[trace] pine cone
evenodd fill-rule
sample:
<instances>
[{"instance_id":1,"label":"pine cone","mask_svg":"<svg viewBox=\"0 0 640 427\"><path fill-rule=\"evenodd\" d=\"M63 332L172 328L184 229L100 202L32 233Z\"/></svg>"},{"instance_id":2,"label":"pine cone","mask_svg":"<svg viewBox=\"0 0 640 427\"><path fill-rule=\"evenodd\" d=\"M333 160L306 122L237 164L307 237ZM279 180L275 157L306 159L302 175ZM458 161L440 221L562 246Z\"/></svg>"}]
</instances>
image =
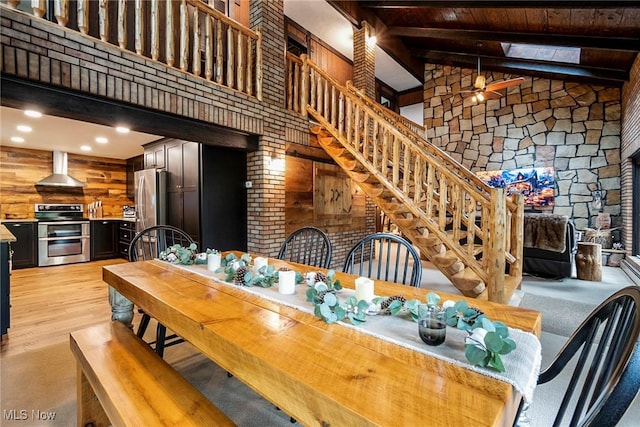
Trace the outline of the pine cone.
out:
<instances>
[{"instance_id":1,"label":"pine cone","mask_svg":"<svg viewBox=\"0 0 640 427\"><path fill-rule=\"evenodd\" d=\"M333 290L324 290L319 292L318 292L316 296L316 303L320 304L324 303L324 298L327 293L335 293L335 291Z\"/></svg>"},{"instance_id":2,"label":"pine cone","mask_svg":"<svg viewBox=\"0 0 640 427\"><path fill-rule=\"evenodd\" d=\"M244 286L245 284L245 275L247 272L247 268L245 267L239 267L236 271L234 275L233 280L234 284L235 284L239 286Z\"/></svg>"},{"instance_id":3,"label":"pine cone","mask_svg":"<svg viewBox=\"0 0 640 427\"><path fill-rule=\"evenodd\" d=\"M319 271L317 271L315 277L315 283L323 282L326 284L327 284L327 280L326 276L323 272Z\"/></svg>"},{"instance_id":4,"label":"pine cone","mask_svg":"<svg viewBox=\"0 0 640 427\"><path fill-rule=\"evenodd\" d=\"M397 300L401 302L403 305L406 301L406 298L400 295L395 295L397 296L392 296L388 298L381 303L381 309L384 310L388 308L392 302Z\"/></svg>"}]
</instances>

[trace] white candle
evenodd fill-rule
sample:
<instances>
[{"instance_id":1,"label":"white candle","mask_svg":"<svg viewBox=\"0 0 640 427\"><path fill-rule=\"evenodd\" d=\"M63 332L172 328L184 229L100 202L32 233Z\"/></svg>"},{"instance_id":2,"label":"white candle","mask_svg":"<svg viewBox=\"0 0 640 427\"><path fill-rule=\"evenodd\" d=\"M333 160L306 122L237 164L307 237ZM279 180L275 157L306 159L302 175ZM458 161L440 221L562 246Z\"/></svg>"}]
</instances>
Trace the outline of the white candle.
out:
<instances>
[{"instance_id":1,"label":"white candle","mask_svg":"<svg viewBox=\"0 0 640 427\"><path fill-rule=\"evenodd\" d=\"M207 269L210 271L215 271L220 267L221 263L221 254L219 253L209 253L207 257Z\"/></svg>"},{"instance_id":2,"label":"white candle","mask_svg":"<svg viewBox=\"0 0 640 427\"><path fill-rule=\"evenodd\" d=\"M296 275L295 271L279 271L278 274L278 289L280 293L285 294L295 294L295 279Z\"/></svg>"},{"instance_id":3,"label":"white candle","mask_svg":"<svg viewBox=\"0 0 640 427\"><path fill-rule=\"evenodd\" d=\"M254 268L257 273L263 266L267 266L268 264L268 258L260 257L256 257L254 260Z\"/></svg>"},{"instance_id":4,"label":"white candle","mask_svg":"<svg viewBox=\"0 0 640 427\"><path fill-rule=\"evenodd\" d=\"M368 278L364 277L360 277L355 280L356 299L359 301L364 300L370 303L374 297L374 281Z\"/></svg>"}]
</instances>

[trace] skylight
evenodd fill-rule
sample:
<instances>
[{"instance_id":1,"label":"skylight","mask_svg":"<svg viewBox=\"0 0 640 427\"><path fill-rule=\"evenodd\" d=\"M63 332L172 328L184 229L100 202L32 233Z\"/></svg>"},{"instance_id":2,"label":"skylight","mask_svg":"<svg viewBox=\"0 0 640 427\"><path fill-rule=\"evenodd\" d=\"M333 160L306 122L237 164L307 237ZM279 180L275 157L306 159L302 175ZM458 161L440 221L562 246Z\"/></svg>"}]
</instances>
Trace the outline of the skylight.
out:
<instances>
[{"instance_id":1,"label":"skylight","mask_svg":"<svg viewBox=\"0 0 640 427\"><path fill-rule=\"evenodd\" d=\"M554 62L580 64L580 48L549 46L509 43L501 43L504 52L507 57L514 58L542 60Z\"/></svg>"}]
</instances>

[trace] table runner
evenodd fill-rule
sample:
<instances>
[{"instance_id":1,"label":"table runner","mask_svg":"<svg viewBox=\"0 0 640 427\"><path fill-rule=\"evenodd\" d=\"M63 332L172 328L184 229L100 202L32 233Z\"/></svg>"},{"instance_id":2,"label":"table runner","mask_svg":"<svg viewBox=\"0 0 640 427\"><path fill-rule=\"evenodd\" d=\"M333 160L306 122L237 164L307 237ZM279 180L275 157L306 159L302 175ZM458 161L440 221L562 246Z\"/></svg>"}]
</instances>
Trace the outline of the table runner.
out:
<instances>
[{"instance_id":1,"label":"table runner","mask_svg":"<svg viewBox=\"0 0 640 427\"><path fill-rule=\"evenodd\" d=\"M443 345L431 347L423 343L418 334L418 326L407 313L395 316L386 315L368 316L366 322L356 326L347 321L338 322L340 326L352 328L384 340L454 364L464 368L511 384L522 395L526 402L530 402L536 385L541 363L541 347L538 338L533 334L509 327L509 335L516 343L516 349L510 353L502 356L505 372L499 372L486 368L470 365L464 354L465 346L464 339L468 332L447 326L447 337ZM217 282L301 311L313 315L314 305L306 300L306 293L308 286L304 283L296 285L296 294L287 295L279 293L277 284L269 288L240 286L224 281L224 273L216 273L208 270L206 265L173 265L208 278ZM340 301L355 294L354 290L343 288L338 294Z\"/></svg>"}]
</instances>

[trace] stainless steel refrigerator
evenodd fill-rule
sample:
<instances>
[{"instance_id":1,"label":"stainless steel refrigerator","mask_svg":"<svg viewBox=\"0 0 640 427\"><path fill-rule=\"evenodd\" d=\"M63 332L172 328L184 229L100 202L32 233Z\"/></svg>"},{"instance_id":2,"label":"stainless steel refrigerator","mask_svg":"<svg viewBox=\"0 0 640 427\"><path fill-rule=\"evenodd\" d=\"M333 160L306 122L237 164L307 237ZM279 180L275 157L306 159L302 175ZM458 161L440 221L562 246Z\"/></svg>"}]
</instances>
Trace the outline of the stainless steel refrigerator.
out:
<instances>
[{"instance_id":1,"label":"stainless steel refrigerator","mask_svg":"<svg viewBox=\"0 0 640 427\"><path fill-rule=\"evenodd\" d=\"M139 232L146 228L156 225L162 225L167 223L167 195L166 188L167 180L167 171L152 169L147 169L135 172L135 198L136 220L136 232Z\"/></svg>"}]
</instances>

